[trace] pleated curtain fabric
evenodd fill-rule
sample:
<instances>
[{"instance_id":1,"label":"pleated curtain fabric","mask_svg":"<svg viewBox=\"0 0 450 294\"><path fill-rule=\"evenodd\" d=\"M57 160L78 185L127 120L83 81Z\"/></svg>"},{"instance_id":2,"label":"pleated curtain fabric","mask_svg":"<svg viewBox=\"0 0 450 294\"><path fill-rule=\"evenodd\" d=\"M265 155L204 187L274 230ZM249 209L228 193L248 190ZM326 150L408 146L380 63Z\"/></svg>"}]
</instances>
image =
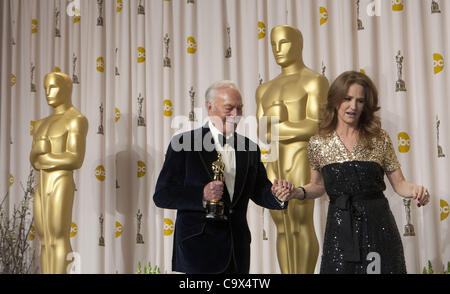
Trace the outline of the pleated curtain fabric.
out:
<instances>
[{"instance_id":1,"label":"pleated curtain fabric","mask_svg":"<svg viewBox=\"0 0 450 294\"><path fill-rule=\"evenodd\" d=\"M175 133L204 125L207 114L204 101L205 90L214 80L229 79L235 81L241 90L244 104L244 119L237 131L257 141L255 91L259 84L272 79L281 72L271 52L270 31L276 25L288 24L300 28L304 39L303 59L308 67L326 76L330 83L345 70L363 71L373 79L379 90L382 125L392 138L403 172L408 180L428 187L432 196L431 203L424 208L411 207L411 222L415 227L416 237L402 237L408 273L420 273L429 260L438 271L450 260L449 176L450 168L449 72L446 63L450 53L450 3L446 0L240 0L1 0L0 107L0 195L11 210L23 197L22 186L26 184L31 168L29 160L34 122L51 114L51 109L46 103L43 79L47 73L58 71L69 74L73 80L73 105L89 119L86 156L82 168L74 172L76 186L71 235L71 242L75 258L69 270L80 273L136 273L138 261L164 273L172 273L171 263L173 234L176 211L156 208L152 200L156 180L163 163L167 146ZM276 251L276 229L268 210L249 203L248 220L252 235L250 273L280 273ZM386 193L401 234L406 223L406 209L401 199L387 183ZM328 198L316 199L314 222L319 244L323 242ZM39 252L39 237L32 231L31 246ZM271 151L262 144L263 161Z\"/></svg>"}]
</instances>

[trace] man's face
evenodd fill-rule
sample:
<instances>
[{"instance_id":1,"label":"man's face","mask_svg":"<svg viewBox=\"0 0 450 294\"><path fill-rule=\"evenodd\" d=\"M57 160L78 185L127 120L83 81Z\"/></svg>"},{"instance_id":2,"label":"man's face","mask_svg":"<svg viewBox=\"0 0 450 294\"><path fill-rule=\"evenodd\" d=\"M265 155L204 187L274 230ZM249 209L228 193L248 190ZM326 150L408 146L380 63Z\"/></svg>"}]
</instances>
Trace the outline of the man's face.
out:
<instances>
[{"instance_id":1,"label":"man's face","mask_svg":"<svg viewBox=\"0 0 450 294\"><path fill-rule=\"evenodd\" d=\"M272 51L276 61L280 66L287 66L296 62L301 59L301 49L295 37L291 31L282 27L278 27L274 28L271 34L271 39Z\"/></svg>"},{"instance_id":2,"label":"man's face","mask_svg":"<svg viewBox=\"0 0 450 294\"><path fill-rule=\"evenodd\" d=\"M221 88L216 91L215 96L212 100L207 102L206 105L208 112L209 117L216 128L220 131L225 134L229 134L235 131L236 128L242 115L242 111L243 107L242 100L240 93L236 89L228 88Z\"/></svg>"}]
</instances>

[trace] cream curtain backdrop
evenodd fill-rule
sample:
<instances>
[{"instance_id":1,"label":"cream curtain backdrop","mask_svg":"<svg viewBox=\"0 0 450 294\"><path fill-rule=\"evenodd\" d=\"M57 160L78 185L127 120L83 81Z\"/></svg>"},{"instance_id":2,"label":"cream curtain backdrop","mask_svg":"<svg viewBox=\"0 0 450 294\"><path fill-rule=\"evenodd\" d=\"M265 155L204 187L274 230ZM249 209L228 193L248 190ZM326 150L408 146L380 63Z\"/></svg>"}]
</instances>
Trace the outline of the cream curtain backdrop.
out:
<instances>
[{"instance_id":1,"label":"cream curtain backdrop","mask_svg":"<svg viewBox=\"0 0 450 294\"><path fill-rule=\"evenodd\" d=\"M164 159L165 151L172 135L181 129L201 126L205 119L204 92L212 82L222 79L236 80L243 94L245 123L238 130L257 140L256 130L250 127L256 113L255 92L260 82L271 80L281 71L271 52L270 31L275 25L288 24L300 28L304 38L303 56L307 66L333 80L344 70L362 70L374 80L379 89L382 124L391 137L407 180L429 187L432 197L430 205L419 209L412 204L411 211L416 237L402 237L408 273L420 273L429 259L438 272L450 260L449 175L450 169L449 72L445 63L450 54L450 0L241 0L98 0L0 0L1 17L0 102L0 197L9 192L8 204L11 209L23 196L21 184L25 185L30 170L29 155L34 121L50 114L43 87L44 75L53 71L65 72L74 78L72 102L89 120L86 156L82 168L74 173L76 186L71 241L75 256L71 271L85 273L135 273L138 261L160 267L161 273L172 273L171 260L175 211L156 208L152 200L155 183ZM276 252L276 229L268 211L250 203L248 219L252 235L250 273L279 273ZM388 183L387 195L401 234L406 223L405 207ZM316 199L314 223L320 245L323 240L328 198ZM39 241L36 235L31 242L33 248L39 249ZM395 87L399 79L405 80L405 89ZM80 8L80 16L73 15L71 7ZM194 110L195 122L188 120Z\"/></svg>"}]
</instances>

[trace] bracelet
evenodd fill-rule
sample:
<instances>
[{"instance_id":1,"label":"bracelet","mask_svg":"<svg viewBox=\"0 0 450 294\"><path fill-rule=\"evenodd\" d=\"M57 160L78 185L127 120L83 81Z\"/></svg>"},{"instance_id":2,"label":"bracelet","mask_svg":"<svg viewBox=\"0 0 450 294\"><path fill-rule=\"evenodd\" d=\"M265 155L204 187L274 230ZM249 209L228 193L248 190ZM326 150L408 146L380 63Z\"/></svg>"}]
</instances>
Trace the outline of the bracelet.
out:
<instances>
[{"instance_id":1,"label":"bracelet","mask_svg":"<svg viewBox=\"0 0 450 294\"><path fill-rule=\"evenodd\" d=\"M298 200L305 200L306 198L306 191L304 187L303 186L299 186L300 190L301 188L304 194L303 198L301 199Z\"/></svg>"}]
</instances>

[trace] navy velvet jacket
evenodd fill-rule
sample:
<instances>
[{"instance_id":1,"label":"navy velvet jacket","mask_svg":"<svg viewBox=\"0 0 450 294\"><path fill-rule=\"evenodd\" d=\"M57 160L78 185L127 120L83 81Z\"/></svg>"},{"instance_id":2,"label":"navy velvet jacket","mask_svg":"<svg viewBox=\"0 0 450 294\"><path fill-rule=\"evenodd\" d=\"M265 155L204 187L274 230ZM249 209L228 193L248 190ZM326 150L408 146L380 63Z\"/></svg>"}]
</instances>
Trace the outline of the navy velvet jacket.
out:
<instances>
[{"instance_id":1,"label":"navy velvet jacket","mask_svg":"<svg viewBox=\"0 0 450 294\"><path fill-rule=\"evenodd\" d=\"M271 209L284 209L288 206L286 202L283 208L271 193L272 184L267 177L265 168L261 161L259 147L249 139L238 134L235 135L236 169L234 197L232 203L225 187L222 200L225 205L225 213L228 217L228 221L217 221L206 219L202 200L204 186L213 180L211 165L217 158L217 153L215 149L206 150L204 142L210 142L209 146L214 146L211 132L207 126L174 136L167 150L165 161L157 181L155 192L153 198L157 207L177 210L174 237L172 265L175 271L190 273L220 273L226 270L229 263L233 262L238 273L248 273L250 262L250 248L251 236L246 217L249 198L258 205ZM190 146L190 150L180 149L179 145Z\"/></svg>"}]
</instances>

